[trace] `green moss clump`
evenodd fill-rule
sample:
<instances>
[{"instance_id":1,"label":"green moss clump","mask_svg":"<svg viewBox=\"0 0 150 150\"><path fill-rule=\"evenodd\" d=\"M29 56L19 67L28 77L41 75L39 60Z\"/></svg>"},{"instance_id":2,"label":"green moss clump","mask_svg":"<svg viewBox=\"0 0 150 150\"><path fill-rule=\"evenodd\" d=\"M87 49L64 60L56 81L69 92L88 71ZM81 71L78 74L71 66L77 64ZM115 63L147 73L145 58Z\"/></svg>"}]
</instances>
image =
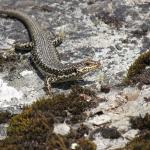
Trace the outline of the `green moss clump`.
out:
<instances>
[{"instance_id":1,"label":"green moss clump","mask_svg":"<svg viewBox=\"0 0 150 150\"><path fill-rule=\"evenodd\" d=\"M133 83L131 82L136 83L140 81L138 80L136 80L135 76L138 75L140 75L145 68L145 67L150 65L150 51L148 51L144 53L139 56L129 68L127 75L124 81L126 84Z\"/></svg>"},{"instance_id":2,"label":"green moss clump","mask_svg":"<svg viewBox=\"0 0 150 150\"><path fill-rule=\"evenodd\" d=\"M66 96L64 94L54 95L53 97L45 99L43 97L42 99L35 102L30 106L25 106L22 112L22 113L11 118L10 122L9 120L9 125L7 133L8 137L0 142L0 149L5 150L14 149L12 150L25 149L37 149L41 150L46 149L55 150L53 149L64 150L68 150L73 142L79 143L78 142L82 137L84 140L84 133L88 133L88 129L84 126L83 126L75 131L76 133L75 135L70 133L70 135L62 136L58 134L53 133L54 125L54 123L63 122L66 120L70 120L69 124L70 123L74 122L78 123L81 122L81 118L86 118L84 112L87 108L93 107L93 102L84 100L80 97L80 94L85 93L91 97L95 94L89 90L77 87L70 92L71 93ZM88 141L87 146L89 150L94 150L89 148L93 147L92 146L92 142ZM83 143L83 149L87 145ZM76 132L82 132L82 134L78 135L80 134Z\"/></svg>"},{"instance_id":3,"label":"green moss clump","mask_svg":"<svg viewBox=\"0 0 150 150\"><path fill-rule=\"evenodd\" d=\"M0 112L0 124L5 123L7 123L10 118L12 117L11 113L10 113L7 111L3 112Z\"/></svg>"}]
</instances>

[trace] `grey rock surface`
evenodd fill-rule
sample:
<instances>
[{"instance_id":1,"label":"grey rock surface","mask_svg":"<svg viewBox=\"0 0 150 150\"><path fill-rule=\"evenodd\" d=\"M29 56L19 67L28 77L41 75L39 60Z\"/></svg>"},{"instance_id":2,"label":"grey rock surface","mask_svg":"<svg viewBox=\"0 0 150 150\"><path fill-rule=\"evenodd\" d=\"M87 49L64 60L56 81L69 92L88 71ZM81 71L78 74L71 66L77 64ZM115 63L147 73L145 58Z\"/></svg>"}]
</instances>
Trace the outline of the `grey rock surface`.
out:
<instances>
[{"instance_id":1,"label":"grey rock surface","mask_svg":"<svg viewBox=\"0 0 150 150\"><path fill-rule=\"evenodd\" d=\"M113 139L104 139L100 134L96 135L95 140L97 146L97 150L113 149L124 146L130 139L134 138L138 131L130 130L129 116L136 116L140 114L150 113L150 104L143 101L145 96L150 97L150 86L148 85L143 87L142 91L136 91L136 87L130 90L136 95L131 95L132 92L127 92L123 88L118 88L117 86L122 80L126 74L129 67L136 58L143 52L150 49L149 38L150 40L150 3L145 0L104 0L95 0L91 2L84 0L42 0L25 0L0 0L0 7L11 8L15 8L28 14L35 19L41 24L42 28L53 32L57 34L63 34L65 37L63 42L58 49L63 63L74 62L78 62L84 59L91 58L100 61L102 64L102 68L94 72L89 74L84 77L84 84L97 91L98 95L102 98L107 99L107 102L100 103L98 107L90 111L94 112L101 110L105 113L100 116L96 116L86 121L87 125L94 129L93 123L94 124L100 125L108 122L110 127L116 127L124 138ZM30 53L20 53L14 54L13 49L13 43L16 41L28 41L29 37L26 29L19 21L10 19L0 18L0 54L5 58L12 54L12 58L17 58L17 59L6 62L4 67L0 69L0 110L8 110L14 113L19 113L23 105L30 104L37 99L45 95L43 88L44 86L44 82L30 62ZM102 84L108 84L112 86L111 92L105 94L99 92ZM54 87L54 92L58 93L67 90L64 89L66 82L63 85ZM125 98L125 94L131 98L130 102ZM3 137L2 129L2 125L0 128L0 133ZM83 85L80 81L78 84Z\"/></svg>"}]
</instances>

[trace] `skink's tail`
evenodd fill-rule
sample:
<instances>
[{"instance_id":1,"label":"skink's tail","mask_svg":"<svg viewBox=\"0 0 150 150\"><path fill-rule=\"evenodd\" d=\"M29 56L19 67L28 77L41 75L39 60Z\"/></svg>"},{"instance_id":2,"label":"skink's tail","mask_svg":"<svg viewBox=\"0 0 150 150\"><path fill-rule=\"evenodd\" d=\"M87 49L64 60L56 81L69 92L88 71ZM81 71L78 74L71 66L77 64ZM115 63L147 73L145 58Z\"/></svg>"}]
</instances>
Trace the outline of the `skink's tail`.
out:
<instances>
[{"instance_id":1,"label":"skink's tail","mask_svg":"<svg viewBox=\"0 0 150 150\"><path fill-rule=\"evenodd\" d=\"M30 33L37 33L38 33L38 32L40 29L38 24L35 20L30 18L29 16L22 12L14 9L4 9L0 8L0 16L5 17L15 18L22 22L26 27L28 30L30 35Z\"/></svg>"}]
</instances>

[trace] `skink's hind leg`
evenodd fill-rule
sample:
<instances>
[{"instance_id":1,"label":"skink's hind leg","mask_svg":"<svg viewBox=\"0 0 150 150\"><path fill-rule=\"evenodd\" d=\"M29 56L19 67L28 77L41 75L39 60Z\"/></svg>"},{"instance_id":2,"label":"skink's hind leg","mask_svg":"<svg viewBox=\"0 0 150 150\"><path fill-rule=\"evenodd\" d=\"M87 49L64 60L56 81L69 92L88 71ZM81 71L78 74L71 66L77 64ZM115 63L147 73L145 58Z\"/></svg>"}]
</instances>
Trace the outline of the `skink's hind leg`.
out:
<instances>
[{"instance_id":1,"label":"skink's hind leg","mask_svg":"<svg viewBox=\"0 0 150 150\"><path fill-rule=\"evenodd\" d=\"M14 44L15 50L19 51L23 51L27 52L31 51L31 50L33 47L33 43L32 42L28 42L24 43L17 42Z\"/></svg>"}]
</instances>

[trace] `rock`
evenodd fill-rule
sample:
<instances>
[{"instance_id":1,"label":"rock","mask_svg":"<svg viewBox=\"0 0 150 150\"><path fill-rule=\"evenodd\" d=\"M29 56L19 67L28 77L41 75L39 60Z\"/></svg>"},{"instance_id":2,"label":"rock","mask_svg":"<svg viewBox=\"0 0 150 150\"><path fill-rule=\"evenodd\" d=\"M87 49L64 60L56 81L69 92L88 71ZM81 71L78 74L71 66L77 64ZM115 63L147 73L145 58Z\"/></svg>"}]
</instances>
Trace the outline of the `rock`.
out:
<instances>
[{"instance_id":1,"label":"rock","mask_svg":"<svg viewBox=\"0 0 150 150\"><path fill-rule=\"evenodd\" d=\"M138 88L134 87L128 87L124 89L122 94L121 95L125 97L128 101L133 101L137 99L140 93L140 90Z\"/></svg>"},{"instance_id":2,"label":"rock","mask_svg":"<svg viewBox=\"0 0 150 150\"><path fill-rule=\"evenodd\" d=\"M54 127L54 131L56 134L67 135L70 131L70 127L65 123L61 124L55 124Z\"/></svg>"},{"instance_id":3,"label":"rock","mask_svg":"<svg viewBox=\"0 0 150 150\"><path fill-rule=\"evenodd\" d=\"M135 130L134 129L130 130L124 134L122 136L127 139L130 140L131 140L138 134L139 130Z\"/></svg>"},{"instance_id":4,"label":"rock","mask_svg":"<svg viewBox=\"0 0 150 150\"><path fill-rule=\"evenodd\" d=\"M95 118L90 118L88 121L90 124L99 125L110 122L111 118L107 115L103 115L105 114L98 116L93 117Z\"/></svg>"},{"instance_id":5,"label":"rock","mask_svg":"<svg viewBox=\"0 0 150 150\"><path fill-rule=\"evenodd\" d=\"M122 50L122 47L119 43L115 45L118 50Z\"/></svg>"},{"instance_id":6,"label":"rock","mask_svg":"<svg viewBox=\"0 0 150 150\"><path fill-rule=\"evenodd\" d=\"M115 47L114 46L110 46L111 51L115 51Z\"/></svg>"},{"instance_id":7,"label":"rock","mask_svg":"<svg viewBox=\"0 0 150 150\"><path fill-rule=\"evenodd\" d=\"M80 85L84 86L85 84L96 91L100 95L100 99L97 98L98 104L95 115L89 117L84 123L94 128L108 123L110 124L109 128L115 127L126 138L110 139L103 138L100 132L95 141L98 150L118 148L124 146L130 138L134 137L134 131L130 131L129 116L135 116L149 112L149 87L145 90L142 85L141 91L135 88L126 88L122 91L122 87L116 87L122 80L127 71L128 68L138 56L141 52L141 50L149 49L149 18L146 17L149 15L149 4L144 2L145 0L95 0L78 0L72 1L68 0L62 1L47 1L37 0L36 2L32 0L23 1L9 0L0 0L1 7L6 6L11 6L25 12L38 21L42 27L46 28L50 31L57 33L64 33L65 35L64 41L58 48L60 55L65 57L62 62L65 63L72 63L79 62L90 57L90 59L97 60L102 62L102 67L94 72L90 73L83 77L85 82L79 83ZM11 110L11 112L17 112L18 108L24 104L28 105L45 94L43 90L44 84L43 79L38 75L36 71L32 68L33 73L29 72L28 73L23 61L17 63L18 56L17 59L13 59L10 63L6 62L12 68L5 71L6 63L1 65L5 65L4 70L0 68L1 72L0 75L0 109ZM7 50L12 48L13 41L28 41L27 31L21 23L13 19L0 18L0 55L4 48L4 54ZM55 132L61 133L65 135L71 128L76 127L76 124L71 124L70 126L62 124L56 124ZM67 90L64 88L65 84L64 82L61 87L60 83L52 89L56 93L64 92L66 94L70 89ZM83 102L92 100L92 97L84 93L80 95ZM111 86L111 92L106 86L103 90L107 93L100 92L101 84ZM77 149L78 145L76 141L72 141L72 149ZM82 120L80 113L74 120ZM30 52L24 60L28 61L30 57ZM59 117L59 122L63 122L63 118ZM105 129L104 129L106 133L113 129ZM6 76L11 76L10 80L6 79ZM20 55L24 57L27 54L21 53ZM89 112L93 112L94 110L90 108ZM86 128L82 134L87 133ZM26 96L20 96L19 92ZM14 73L16 70L19 75ZM38 8L33 9L35 5ZM147 72L144 73L147 74L146 80L148 76ZM139 2L144 3L139 5ZM131 32L135 30L132 35ZM121 91L123 94L119 95Z\"/></svg>"},{"instance_id":8,"label":"rock","mask_svg":"<svg viewBox=\"0 0 150 150\"><path fill-rule=\"evenodd\" d=\"M0 140L5 139L7 135L7 130L8 124L0 124Z\"/></svg>"},{"instance_id":9,"label":"rock","mask_svg":"<svg viewBox=\"0 0 150 150\"><path fill-rule=\"evenodd\" d=\"M108 128L104 127L106 128L102 128L100 129L101 135L105 138L116 139L120 137L121 137L121 135L117 130L116 128Z\"/></svg>"},{"instance_id":10,"label":"rock","mask_svg":"<svg viewBox=\"0 0 150 150\"><path fill-rule=\"evenodd\" d=\"M75 143L72 143L71 148L72 150L76 150L77 147L79 147L79 144Z\"/></svg>"}]
</instances>

